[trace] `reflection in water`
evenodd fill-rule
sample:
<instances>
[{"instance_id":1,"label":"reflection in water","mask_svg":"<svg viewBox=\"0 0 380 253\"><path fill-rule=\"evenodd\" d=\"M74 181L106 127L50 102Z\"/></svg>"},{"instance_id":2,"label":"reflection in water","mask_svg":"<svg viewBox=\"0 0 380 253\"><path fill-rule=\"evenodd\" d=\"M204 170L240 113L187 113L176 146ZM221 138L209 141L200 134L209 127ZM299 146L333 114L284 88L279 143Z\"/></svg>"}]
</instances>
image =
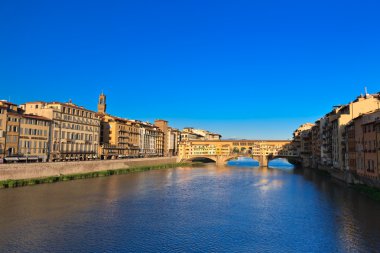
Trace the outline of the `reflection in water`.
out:
<instances>
[{"instance_id":1,"label":"reflection in water","mask_svg":"<svg viewBox=\"0 0 380 253\"><path fill-rule=\"evenodd\" d=\"M377 217L380 212L380 204L369 199L333 181L310 170L296 169L280 163L276 163L268 168L260 168L256 166L224 166L218 167L212 164L192 167L162 170L53 184L5 190L0 191L0 251L19 252L116 252L120 251L135 252L270 252L376 252L380 247L380 221Z\"/></svg>"},{"instance_id":2,"label":"reflection in water","mask_svg":"<svg viewBox=\"0 0 380 253\"><path fill-rule=\"evenodd\" d=\"M227 162L227 165L230 166L249 167L259 167L259 162L251 158L245 157L238 157L237 159L231 160Z\"/></svg>"}]
</instances>

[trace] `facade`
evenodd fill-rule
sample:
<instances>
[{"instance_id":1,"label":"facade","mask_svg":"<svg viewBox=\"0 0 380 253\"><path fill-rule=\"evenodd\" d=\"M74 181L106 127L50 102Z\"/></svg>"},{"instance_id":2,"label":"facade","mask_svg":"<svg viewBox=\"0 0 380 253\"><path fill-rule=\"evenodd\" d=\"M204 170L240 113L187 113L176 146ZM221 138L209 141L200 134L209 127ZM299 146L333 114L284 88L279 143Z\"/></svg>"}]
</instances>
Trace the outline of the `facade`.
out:
<instances>
[{"instance_id":1,"label":"facade","mask_svg":"<svg viewBox=\"0 0 380 253\"><path fill-rule=\"evenodd\" d=\"M139 125L137 122L129 120L106 114L97 114L101 120L100 141L99 154L102 159L130 158L139 157L139 146L140 140L139 129Z\"/></svg>"},{"instance_id":2,"label":"facade","mask_svg":"<svg viewBox=\"0 0 380 253\"><path fill-rule=\"evenodd\" d=\"M110 115L106 113L106 95L102 92L99 97L98 104L98 113L95 115L101 120L100 129L100 144L98 152L101 159L133 158L139 157L140 131L139 133L140 125L135 121L126 119Z\"/></svg>"},{"instance_id":3,"label":"facade","mask_svg":"<svg viewBox=\"0 0 380 253\"><path fill-rule=\"evenodd\" d=\"M1 138L2 146L2 156L5 161L18 160L19 152L19 136L20 126L22 115L22 111L16 106L18 105L5 101L0 101L1 113L1 123L2 127L1 128L3 132L1 133L3 137Z\"/></svg>"},{"instance_id":4,"label":"facade","mask_svg":"<svg viewBox=\"0 0 380 253\"><path fill-rule=\"evenodd\" d=\"M103 93L99 96L98 105L98 111L97 116L101 120L100 137L99 156L103 159L131 158L144 157L170 156L169 150L171 131L167 121L163 120L156 120L155 125L149 123L136 120L130 120L110 115L106 113L106 97Z\"/></svg>"},{"instance_id":5,"label":"facade","mask_svg":"<svg viewBox=\"0 0 380 253\"><path fill-rule=\"evenodd\" d=\"M6 138L6 132L7 114L7 106L5 106L0 100L0 162L3 162L4 156L5 158L5 154L6 148L5 150Z\"/></svg>"},{"instance_id":6,"label":"facade","mask_svg":"<svg viewBox=\"0 0 380 253\"><path fill-rule=\"evenodd\" d=\"M378 137L377 128L380 117L380 110L359 116L358 118L354 119L353 124L349 124L354 126L355 132L355 138L356 146L355 150L356 156L356 170L355 170L357 174L364 177L378 180L380 179L378 155L378 147L379 143L377 137Z\"/></svg>"},{"instance_id":7,"label":"facade","mask_svg":"<svg viewBox=\"0 0 380 253\"><path fill-rule=\"evenodd\" d=\"M293 139L292 144L297 155L301 156L301 154L304 155L310 156L311 150L311 136L309 136L311 130L314 125L315 124L309 123L305 123L296 129L293 133Z\"/></svg>"},{"instance_id":8,"label":"facade","mask_svg":"<svg viewBox=\"0 0 380 253\"><path fill-rule=\"evenodd\" d=\"M1 162L22 162L43 161L47 161L49 155L50 131L51 121L46 118L38 116L25 114L24 111L15 104L4 101L0 101L0 144L1 154L0 156Z\"/></svg>"},{"instance_id":9,"label":"facade","mask_svg":"<svg viewBox=\"0 0 380 253\"><path fill-rule=\"evenodd\" d=\"M160 119L156 119L158 120L155 120L154 124L162 133L162 146L163 152L162 150L163 156L169 156L169 149L170 135L169 130L168 121Z\"/></svg>"},{"instance_id":10,"label":"facade","mask_svg":"<svg viewBox=\"0 0 380 253\"><path fill-rule=\"evenodd\" d=\"M343 171L348 171L355 170L353 166L359 166L356 154L358 147L358 132L362 129L355 123L350 123L362 115L366 114L379 108L380 98L379 94L366 94L358 97L353 101L345 105L334 106L334 109L316 122L315 127L308 123L303 125L294 132L293 145L300 151L300 155L306 166L310 166L314 167L323 166ZM309 151L309 138L311 143L311 147ZM372 164L372 157L369 162ZM307 163L310 158L310 165ZM363 164L364 160L360 162ZM368 160L367 165L368 168Z\"/></svg>"},{"instance_id":11,"label":"facade","mask_svg":"<svg viewBox=\"0 0 380 253\"><path fill-rule=\"evenodd\" d=\"M164 156L164 134L159 127L156 126L147 122L139 122L140 146L139 144L140 150L140 157L153 157Z\"/></svg>"},{"instance_id":12,"label":"facade","mask_svg":"<svg viewBox=\"0 0 380 253\"><path fill-rule=\"evenodd\" d=\"M67 103L55 102L28 102L20 107L28 114L41 116L52 121L51 128L51 140L49 149L50 151L49 161L87 160L98 158L98 153L100 126L100 121L97 117L95 112L73 104L71 101Z\"/></svg>"},{"instance_id":13,"label":"facade","mask_svg":"<svg viewBox=\"0 0 380 253\"><path fill-rule=\"evenodd\" d=\"M179 148L179 155L184 158L187 159L191 157L198 157L196 156L202 157L206 156L223 155L228 156L232 152L231 147L232 146L227 143L222 143L224 142L218 143L200 143L194 142L189 141L189 142L182 142Z\"/></svg>"},{"instance_id":14,"label":"facade","mask_svg":"<svg viewBox=\"0 0 380 253\"><path fill-rule=\"evenodd\" d=\"M179 146L181 135L180 131L177 129L169 127L168 132L168 137L167 135L168 141L168 156L177 156L179 151Z\"/></svg>"},{"instance_id":15,"label":"facade","mask_svg":"<svg viewBox=\"0 0 380 253\"><path fill-rule=\"evenodd\" d=\"M321 128L321 124L320 120L318 120L314 123L316 124L311 128L311 166L315 168L319 167L318 166L321 162L321 136L320 132Z\"/></svg>"},{"instance_id":16,"label":"facade","mask_svg":"<svg viewBox=\"0 0 380 253\"><path fill-rule=\"evenodd\" d=\"M40 116L23 114L21 119L20 126L19 145L18 149L21 156L19 159L21 160L34 161L41 161L45 162L48 161L50 152L50 129L52 121L46 118Z\"/></svg>"},{"instance_id":17,"label":"facade","mask_svg":"<svg viewBox=\"0 0 380 253\"><path fill-rule=\"evenodd\" d=\"M345 160L345 140L344 131L345 127L350 121L363 114L376 110L379 106L380 99L380 95L376 94L372 95L367 94L364 96L360 96L355 100L346 105L340 107L334 110L334 112L330 117L329 121L331 122L332 126L332 163L333 167L337 169L344 170Z\"/></svg>"},{"instance_id":18,"label":"facade","mask_svg":"<svg viewBox=\"0 0 380 253\"><path fill-rule=\"evenodd\" d=\"M346 152L347 150L346 157L346 163L345 161L346 170L352 172L350 173L355 173L356 171L357 166L356 161L356 156L357 148L359 148L359 147L356 142L355 133L355 125L354 121L352 121L346 126L345 130L346 140L345 138L346 146Z\"/></svg>"}]
</instances>

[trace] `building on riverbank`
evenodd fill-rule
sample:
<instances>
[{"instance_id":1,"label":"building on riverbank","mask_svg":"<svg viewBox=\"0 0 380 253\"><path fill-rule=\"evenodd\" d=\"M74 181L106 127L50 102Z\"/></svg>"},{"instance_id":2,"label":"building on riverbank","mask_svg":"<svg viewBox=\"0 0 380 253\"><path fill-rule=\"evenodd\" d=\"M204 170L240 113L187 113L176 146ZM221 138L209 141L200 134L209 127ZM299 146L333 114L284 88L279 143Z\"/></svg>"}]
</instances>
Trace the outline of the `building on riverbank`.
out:
<instances>
[{"instance_id":1,"label":"building on riverbank","mask_svg":"<svg viewBox=\"0 0 380 253\"><path fill-rule=\"evenodd\" d=\"M109 159L126 158L139 157L139 145L140 141L139 130L139 125L137 122L111 115L106 112L106 95L102 92L99 97L98 102L98 111L96 115L101 121L100 126L100 143L98 152L101 159Z\"/></svg>"},{"instance_id":2,"label":"building on riverbank","mask_svg":"<svg viewBox=\"0 0 380 253\"><path fill-rule=\"evenodd\" d=\"M345 173L349 172L363 178L380 181L380 159L380 108L380 93L375 94L367 94L359 96L353 101L345 105L334 106L334 109L318 120L315 123L310 129L304 128L296 130L293 140L293 145L299 148L301 152L308 151L304 144L303 148L300 142L305 141L306 145L310 140L311 148L311 165L306 157L302 157L300 153L304 166L316 168L320 167L333 169ZM311 139L308 138L311 131Z\"/></svg>"},{"instance_id":3,"label":"building on riverbank","mask_svg":"<svg viewBox=\"0 0 380 253\"><path fill-rule=\"evenodd\" d=\"M21 119L20 126L19 147L20 161L25 160L25 162L32 161L41 161L45 162L48 161L50 153L49 149L50 145L50 133L51 125L52 121L49 119L44 117L33 115L23 114Z\"/></svg>"},{"instance_id":4,"label":"building on riverbank","mask_svg":"<svg viewBox=\"0 0 380 253\"><path fill-rule=\"evenodd\" d=\"M51 122L52 121L44 117L33 115L25 114L24 111L15 104L4 101L0 101L0 146L1 154L0 156L1 162L15 162L22 161L26 162L31 161L47 161L49 156L50 130Z\"/></svg>"},{"instance_id":5,"label":"building on riverbank","mask_svg":"<svg viewBox=\"0 0 380 253\"><path fill-rule=\"evenodd\" d=\"M362 115L353 120L353 123L349 126L355 128L354 135L356 145L355 150L356 155L355 158L355 168L352 168L351 171L355 171L358 175L364 177L378 180L380 179L379 166L378 151L379 149L378 130L377 126L380 119L380 110L376 111Z\"/></svg>"},{"instance_id":6,"label":"building on riverbank","mask_svg":"<svg viewBox=\"0 0 380 253\"><path fill-rule=\"evenodd\" d=\"M139 124L133 121L126 119L121 118L107 114L99 114L98 112L97 116L101 119L100 138L99 156L100 155L102 159L128 158L137 157L139 156Z\"/></svg>"},{"instance_id":7,"label":"building on riverbank","mask_svg":"<svg viewBox=\"0 0 380 253\"><path fill-rule=\"evenodd\" d=\"M221 135L217 133L213 133L209 131L202 129L197 129L190 127L185 127L181 132L181 141L201 140L221 140Z\"/></svg>"},{"instance_id":8,"label":"building on riverbank","mask_svg":"<svg viewBox=\"0 0 380 253\"><path fill-rule=\"evenodd\" d=\"M7 160L18 160L19 152L19 138L20 134L19 134L22 115L22 110L15 104L5 101L0 101L1 113L1 119L0 117L1 125L1 131L0 135L1 137L1 141L0 145L2 150L2 159Z\"/></svg>"},{"instance_id":9,"label":"building on riverbank","mask_svg":"<svg viewBox=\"0 0 380 253\"><path fill-rule=\"evenodd\" d=\"M164 120L158 120L153 124L136 120L127 119L111 115L106 112L107 105L106 100L106 95L102 92L99 97L98 102L98 111L96 115L101 121L100 134L99 156L103 159L131 158L142 157L153 157L168 156L168 151L169 140L166 138L169 134L169 129L168 122Z\"/></svg>"},{"instance_id":10,"label":"building on riverbank","mask_svg":"<svg viewBox=\"0 0 380 253\"><path fill-rule=\"evenodd\" d=\"M52 120L49 151L50 149L49 161L89 160L98 158L98 151L100 127L100 121L97 117L95 112L74 104L70 101L66 103L60 102L39 102L28 102L20 106L25 112L29 114L41 116L46 118Z\"/></svg>"},{"instance_id":11,"label":"building on riverbank","mask_svg":"<svg viewBox=\"0 0 380 253\"><path fill-rule=\"evenodd\" d=\"M148 122L139 122L140 140L140 156L143 157L157 157L164 156L164 134L159 127L155 125Z\"/></svg>"},{"instance_id":12,"label":"building on riverbank","mask_svg":"<svg viewBox=\"0 0 380 253\"><path fill-rule=\"evenodd\" d=\"M157 120L156 119L154 125L158 127L163 133L163 152L164 156L176 156L178 153L178 147L179 145L181 132L177 129L173 128L168 125L168 121L160 119Z\"/></svg>"},{"instance_id":13,"label":"building on riverbank","mask_svg":"<svg viewBox=\"0 0 380 253\"><path fill-rule=\"evenodd\" d=\"M5 154L6 148L5 150L6 138L6 131L7 113L7 106L3 105L3 103L1 103L5 101L0 101L0 160L3 161Z\"/></svg>"}]
</instances>

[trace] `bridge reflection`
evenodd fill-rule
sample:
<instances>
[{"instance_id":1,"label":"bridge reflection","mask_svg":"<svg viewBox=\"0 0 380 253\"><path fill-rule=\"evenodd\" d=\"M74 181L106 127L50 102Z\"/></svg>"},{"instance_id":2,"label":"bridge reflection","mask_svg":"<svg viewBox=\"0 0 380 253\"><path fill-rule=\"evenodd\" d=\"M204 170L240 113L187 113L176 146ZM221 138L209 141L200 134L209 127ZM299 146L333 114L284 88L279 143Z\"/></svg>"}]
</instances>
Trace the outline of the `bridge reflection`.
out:
<instances>
[{"instance_id":1,"label":"bridge reflection","mask_svg":"<svg viewBox=\"0 0 380 253\"><path fill-rule=\"evenodd\" d=\"M259 161L249 157L240 157L238 158L233 160L229 160L226 165L230 166L253 167L260 167L260 165ZM277 158L268 162L268 167L271 168L289 169L293 169L295 167L294 164L290 163L286 158Z\"/></svg>"}]
</instances>

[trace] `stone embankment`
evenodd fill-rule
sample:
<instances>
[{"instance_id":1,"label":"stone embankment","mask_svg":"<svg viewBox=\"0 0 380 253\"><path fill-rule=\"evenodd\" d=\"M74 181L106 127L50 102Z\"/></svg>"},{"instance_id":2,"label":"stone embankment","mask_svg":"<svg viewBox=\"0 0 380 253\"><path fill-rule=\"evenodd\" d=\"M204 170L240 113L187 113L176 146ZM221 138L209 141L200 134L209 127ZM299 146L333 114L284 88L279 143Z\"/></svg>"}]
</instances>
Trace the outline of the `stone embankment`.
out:
<instances>
[{"instance_id":1,"label":"stone embankment","mask_svg":"<svg viewBox=\"0 0 380 253\"><path fill-rule=\"evenodd\" d=\"M75 162L66 162L44 163L16 164L0 164L0 181L9 180L17 180L39 178L45 178L65 175L80 174L102 171L125 169L130 167L149 166L153 166L167 164L174 164L178 162L178 157L161 157L157 158L144 158L134 159L112 160L81 161Z\"/></svg>"}]
</instances>

